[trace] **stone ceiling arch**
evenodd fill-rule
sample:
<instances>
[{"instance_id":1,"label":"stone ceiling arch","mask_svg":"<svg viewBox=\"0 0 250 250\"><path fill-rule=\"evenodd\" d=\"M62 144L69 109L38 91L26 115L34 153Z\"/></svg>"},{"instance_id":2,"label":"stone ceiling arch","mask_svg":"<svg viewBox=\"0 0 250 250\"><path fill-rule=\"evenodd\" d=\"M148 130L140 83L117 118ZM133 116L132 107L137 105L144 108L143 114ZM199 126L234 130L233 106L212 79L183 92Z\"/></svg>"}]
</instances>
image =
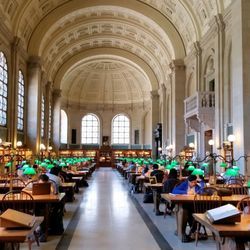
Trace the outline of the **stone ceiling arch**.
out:
<instances>
[{"instance_id":1,"label":"stone ceiling arch","mask_svg":"<svg viewBox=\"0 0 250 250\"><path fill-rule=\"evenodd\" d=\"M108 0L104 2L100 0L89 0L81 1L73 0L62 5L52 10L49 14L45 16L37 26L28 42L28 51L31 56L38 55L39 51L40 44L37 43L37 41L41 41L44 36L49 28L55 23L62 18L66 16L75 11L79 11L79 9L83 9L90 6L107 5L111 5L123 7L134 10L145 15L149 17L163 29L168 36L174 49L174 58L183 58L185 55L185 49L181 38L179 34L172 23L159 12L151 8L147 5L137 1L131 0L124 1Z\"/></svg>"},{"instance_id":2,"label":"stone ceiling arch","mask_svg":"<svg viewBox=\"0 0 250 250\"><path fill-rule=\"evenodd\" d=\"M133 54L126 51L115 48L96 48L94 49L88 50L73 56L60 67L53 81L53 85L54 89L60 89L61 87L61 82L63 78L67 72L78 64L82 62L83 61L89 60L89 58L93 57L104 56L104 55L108 56L112 58L113 55L114 59L119 58L123 58L123 60L128 62L134 67L141 71L148 79L151 85L151 87L150 91L158 90L159 86L159 84L155 75L152 69L140 58Z\"/></svg>"}]
</instances>

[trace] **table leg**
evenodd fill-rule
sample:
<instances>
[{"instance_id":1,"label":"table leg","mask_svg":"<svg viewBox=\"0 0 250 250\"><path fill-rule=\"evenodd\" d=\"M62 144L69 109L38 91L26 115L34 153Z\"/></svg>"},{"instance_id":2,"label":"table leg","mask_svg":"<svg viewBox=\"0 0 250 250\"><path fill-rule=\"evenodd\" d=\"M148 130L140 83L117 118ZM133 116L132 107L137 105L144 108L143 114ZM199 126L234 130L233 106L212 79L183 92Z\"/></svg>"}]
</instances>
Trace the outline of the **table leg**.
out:
<instances>
[{"instance_id":1,"label":"table leg","mask_svg":"<svg viewBox=\"0 0 250 250\"><path fill-rule=\"evenodd\" d=\"M239 239L235 238L231 238L227 237L226 238L222 238L218 236L216 236L216 249L219 250L229 250L227 249L234 250L245 250L245 246L244 242L246 241Z\"/></svg>"},{"instance_id":2,"label":"table leg","mask_svg":"<svg viewBox=\"0 0 250 250\"><path fill-rule=\"evenodd\" d=\"M159 195L158 190L153 188L152 190L153 194L154 208L155 215L163 215L163 211L162 213L159 209L160 203L160 193Z\"/></svg>"}]
</instances>

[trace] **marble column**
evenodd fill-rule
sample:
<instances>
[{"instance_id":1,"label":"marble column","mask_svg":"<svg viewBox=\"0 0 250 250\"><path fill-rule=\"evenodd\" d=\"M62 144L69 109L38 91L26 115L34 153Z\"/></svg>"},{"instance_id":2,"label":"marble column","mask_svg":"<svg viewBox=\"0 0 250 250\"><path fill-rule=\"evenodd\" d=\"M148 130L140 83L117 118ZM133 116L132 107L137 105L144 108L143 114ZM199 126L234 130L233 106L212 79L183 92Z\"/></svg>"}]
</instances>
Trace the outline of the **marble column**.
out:
<instances>
[{"instance_id":1,"label":"marble column","mask_svg":"<svg viewBox=\"0 0 250 250\"><path fill-rule=\"evenodd\" d=\"M29 59L28 68L28 76L27 105L27 143L28 147L32 150L33 154L37 155L40 153L41 131L41 62L39 57L33 57Z\"/></svg>"},{"instance_id":2,"label":"marble column","mask_svg":"<svg viewBox=\"0 0 250 250\"><path fill-rule=\"evenodd\" d=\"M223 102L224 74L224 59L225 37L225 25L221 14L220 14L214 17L214 23L213 28L214 26L215 56L214 60L215 72L215 127L215 136L214 134L215 142L215 149L220 149L222 145L224 140L228 138L224 138L224 125L223 112L224 108L223 106Z\"/></svg>"},{"instance_id":3,"label":"marble column","mask_svg":"<svg viewBox=\"0 0 250 250\"><path fill-rule=\"evenodd\" d=\"M232 97L231 101L233 102L232 107L232 112L233 132L237 140L234 143L234 158L236 159L245 154L250 155L250 135L249 131L250 125L250 55L250 25L249 27L250 19L250 0L239 0L237 1L232 1L232 63ZM243 158L239 165L243 174L246 172L246 168L244 168L244 163Z\"/></svg>"},{"instance_id":4,"label":"marble column","mask_svg":"<svg viewBox=\"0 0 250 250\"><path fill-rule=\"evenodd\" d=\"M53 92L53 103L52 107L53 113L52 111L53 117L52 121L53 127L52 131L53 137L53 151L58 152L58 151L60 147L60 126L61 108L61 90L59 89L55 89Z\"/></svg>"},{"instance_id":5,"label":"marble column","mask_svg":"<svg viewBox=\"0 0 250 250\"><path fill-rule=\"evenodd\" d=\"M159 97L158 90L153 90L155 91L151 91L151 95L152 111L152 129L153 131L154 130L159 122ZM156 157L156 150L159 150L155 148L157 147L156 146L155 139L152 130L152 157L154 160Z\"/></svg>"},{"instance_id":6,"label":"marble column","mask_svg":"<svg viewBox=\"0 0 250 250\"><path fill-rule=\"evenodd\" d=\"M173 152L174 154L178 154L183 148L185 144L185 134L184 111L185 88L185 66L182 60L174 60L170 63L170 67L172 71L171 78L171 101L172 101L171 105L172 109L171 126L172 136L171 140L173 145Z\"/></svg>"},{"instance_id":7,"label":"marble column","mask_svg":"<svg viewBox=\"0 0 250 250\"><path fill-rule=\"evenodd\" d=\"M167 133L167 111L166 94L166 88L165 84L161 84L162 103L162 147L163 153L166 153L166 149Z\"/></svg>"}]
</instances>

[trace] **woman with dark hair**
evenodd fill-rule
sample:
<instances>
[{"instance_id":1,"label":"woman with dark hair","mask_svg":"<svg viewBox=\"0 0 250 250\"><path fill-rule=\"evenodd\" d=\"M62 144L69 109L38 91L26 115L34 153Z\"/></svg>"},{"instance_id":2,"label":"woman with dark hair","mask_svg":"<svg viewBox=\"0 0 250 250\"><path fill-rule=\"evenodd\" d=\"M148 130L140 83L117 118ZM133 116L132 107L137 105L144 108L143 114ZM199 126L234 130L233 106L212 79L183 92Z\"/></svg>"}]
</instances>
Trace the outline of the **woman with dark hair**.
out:
<instances>
[{"instance_id":1,"label":"woman with dark hair","mask_svg":"<svg viewBox=\"0 0 250 250\"><path fill-rule=\"evenodd\" d=\"M169 173L168 176L167 180L163 183L163 193L171 193L174 188L179 181L177 177L177 170L174 168L172 168ZM171 215L173 209L175 205L173 204L170 205L167 201L166 206L165 214Z\"/></svg>"}]
</instances>

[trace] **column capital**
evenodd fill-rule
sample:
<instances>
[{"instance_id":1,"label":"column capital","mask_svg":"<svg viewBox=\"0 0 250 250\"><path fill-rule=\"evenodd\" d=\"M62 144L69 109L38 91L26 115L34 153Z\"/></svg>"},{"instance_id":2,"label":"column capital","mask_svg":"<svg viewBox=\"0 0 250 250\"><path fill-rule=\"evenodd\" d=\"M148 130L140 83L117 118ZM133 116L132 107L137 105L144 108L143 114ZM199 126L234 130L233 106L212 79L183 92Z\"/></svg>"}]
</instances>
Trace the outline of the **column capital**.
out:
<instances>
[{"instance_id":1,"label":"column capital","mask_svg":"<svg viewBox=\"0 0 250 250\"><path fill-rule=\"evenodd\" d=\"M42 61L40 57L36 56L31 56L29 59L28 63L28 67L31 68L41 68L42 64Z\"/></svg>"},{"instance_id":2,"label":"column capital","mask_svg":"<svg viewBox=\"0 0 250 250\"><path fill-rule=\"evenodd\" d=\"M150 92L151 96L151 99L159 98L159 95L158 90L154 90Z\"/></svg>"},{"instance_id":3,"label":"column capital","mask_svg":"<svg viewBox=\"0 0 250 250\"><path fill-rule=\"evenodd\" d=\"M181 70L185 70L185 65L182 59L174 59L176 60L172 60L172 61L169 65L169 66L173 73L173 71Z\"/></svg>"},{"instance_id":4,"label":"column capital","mask_svg":"<svg viewBox=\"0 0 250 250\"><path fill-rule=\"evenodd\" d=\"M53 98L60 98L61 96L62 90L60 89L54 89L52 95L53 93Z\"/></svg>"}]
</instances>

